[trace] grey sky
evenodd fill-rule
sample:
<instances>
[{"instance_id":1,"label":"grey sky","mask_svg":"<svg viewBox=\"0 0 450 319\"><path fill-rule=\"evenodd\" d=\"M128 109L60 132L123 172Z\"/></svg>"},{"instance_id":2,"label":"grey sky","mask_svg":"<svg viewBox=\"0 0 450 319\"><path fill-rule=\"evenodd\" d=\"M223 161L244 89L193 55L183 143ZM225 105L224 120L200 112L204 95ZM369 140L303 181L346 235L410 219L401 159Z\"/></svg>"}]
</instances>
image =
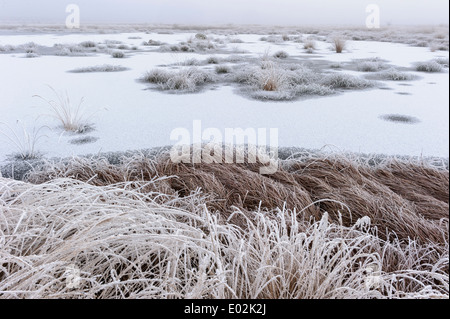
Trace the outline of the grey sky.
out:
<instances>
[{"instance_id":1,"label":"grey sky","mask_svg":"<svg viewBox=\"0 0 450 319\"><path fill-rule=\"evenodd\" d=\"M20 22L27 23L64 23L67 15L65 9L68 4L74 3L80 7L81 15L81 22L150 23L211 24L223 24L227 23L244 24L282 24L287 25L330 24L341 24L364 25L367 14L364 10L368 4L374 3L380 6L382 24L448 24L449 18L449 0L293 0L140 0L0 0L0 23Z\"/></svg>"}]
</instances>

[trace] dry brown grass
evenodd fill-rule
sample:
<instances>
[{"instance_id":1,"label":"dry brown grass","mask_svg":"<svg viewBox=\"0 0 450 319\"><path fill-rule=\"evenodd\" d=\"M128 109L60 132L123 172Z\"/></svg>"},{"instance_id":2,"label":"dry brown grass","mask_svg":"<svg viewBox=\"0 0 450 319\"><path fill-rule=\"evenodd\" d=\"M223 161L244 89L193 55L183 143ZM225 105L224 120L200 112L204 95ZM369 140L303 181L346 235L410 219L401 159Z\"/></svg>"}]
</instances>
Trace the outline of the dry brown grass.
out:
<instances>
[{"instance_id":1,"label":"dry brown grass","mask_svg":"<svg viewBox=\"0 0 450 319\"><path fill-rule=\"evenodd\" d=\"M280 208L301 211L302 218L308 219L312 217L317 220L325 210L335 223L341 217L345 226L350 226L359 218L366 216L371 218L374 226L378 227L381 236L387 233L394 233L401 239L413 238L425 242L431 241L441 243L448 231L441 225L449 216L449 170L439 170L424 163L409 163L391 160L375 167L358 163L344 157L328 158L314 158L286 162L274 175L259 175L260 164L195 164L173 163L167 153L152 159L144 156L140 156L129 159L121 166L109 165L105 160L89 159L75 159L66 165L58 166L51 165L44 172L35 172L28 178L31 183L47 182L54 178L69 177L98 186L105 186L118 183L150 181L162 177L172 176L152 185L154 191L184 197L198 190L210 198L206 206L213 211L218 211L227 217L236 208L248 212L260 209L271 211Z\"/></svg>"},{"instance_id":2,"label":"dry brown grass","mask_svg":"<svg viewBox=\"0 0 450 319\"><path fill-rule=\"evenodd\" d=\"M305 298L448 298L448 260L449 176L448 167L437 167L427 163L390 160L374 165L346 157L313 155L300 159L283 161L277 173L270 175L259 175L260 164L174 164L166 152L154 158L140 155L124 159L122 165L112 165L105 159L74 159L66 163L52 164L29 175L27 183L0 179L0 297L9 298L31 297L62 298ZM80 288L68 287L64 267L75 264L81 271ZM368 286L368 268L376 276L377 284Z\"/></svg>"},{"instance_id":3,"label":"dry brown grass","mask_svg":"<svg viewBox=\"0 0 450 319\"><path fill-rule=\"evenodd\" d=\"M335 53L342 53L346 46L346 40L343 38L339 36L336 36L332 38L332 42L334 50L337 52Z\"/></svg>"}]
</instances>

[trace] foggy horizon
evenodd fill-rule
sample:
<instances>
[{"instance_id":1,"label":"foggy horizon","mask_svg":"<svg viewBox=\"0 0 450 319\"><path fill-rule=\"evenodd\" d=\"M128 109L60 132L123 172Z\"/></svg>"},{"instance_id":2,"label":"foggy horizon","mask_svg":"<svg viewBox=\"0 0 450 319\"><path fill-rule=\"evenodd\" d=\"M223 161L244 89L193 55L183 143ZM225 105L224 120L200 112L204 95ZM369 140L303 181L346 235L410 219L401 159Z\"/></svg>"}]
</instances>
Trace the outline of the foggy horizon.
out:
<instances>
[{"instance_id":1,"label":"foggy horizon","mask_svg":"<svg viewBox=\"0 0 450 319\"><path fill-rule=\"evenodd\" d=\"M63 24L68 14L65 10L68 4L77 4L80 8L81 23L92 24L176 24L221 25L232 24L241 25L248 24L271 25L364 25L367 15L366 6L373 3L380 6L381 26L398 25L448 25L449 15L448 16L449 2L441 0L383 0L377 1L343 0L338 2L331 0L304 1L294 0L248 0L244 2L236 0L231 0L227 2L207 2L200 0L173 0L169 2L162 0L119 0L109 1L105 0L89 1L84 0L63 2L54 0L43 0L38 2L29 0L14 1L10 0L0 0L0 24L28 23L33 24Z\"/></svg>"}]
</instances>

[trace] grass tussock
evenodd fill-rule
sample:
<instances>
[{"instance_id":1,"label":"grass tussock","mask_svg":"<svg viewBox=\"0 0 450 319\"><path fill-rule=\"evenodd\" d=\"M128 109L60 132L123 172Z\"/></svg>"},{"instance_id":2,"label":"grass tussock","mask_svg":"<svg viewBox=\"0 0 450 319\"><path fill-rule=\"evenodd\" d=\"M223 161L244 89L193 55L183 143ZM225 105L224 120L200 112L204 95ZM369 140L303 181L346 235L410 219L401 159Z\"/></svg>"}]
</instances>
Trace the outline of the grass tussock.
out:
<instances>
[{"instance_id":1,"label":"grass tussock","mask_svg":"<svg viewBox=\"0 0 450 319\"><path fill-rule=\"evenodd\" d=\"M357 64L357 70L363 72L378 72L387 68L387 65L382 61L378 58L370 58L372 59L367 59L359 61Z\"/></svg>"},{"instance_id":2,"label":"grass tussock","mask_svg":"<svg viewBox=\"0 0 450 319\"><path fill-rule=\"evenodd\" d=\"M78 68L70 71L68 72L77 73L82 73L103 72L119 72L128 70L128 68L119 65L115 65L105 64L104 65L100 65L87 67Z\"/></svg>"},{"instance_id":3,"label":"grass tussock","mask_svg":"<svg viewBox=\"0 0 450 319\"><path fill-rule=\"evenodd\" d=\"M303 44L303 49L308 53L314 53L317 47L316 42L314 40L308 39Z\"/></svg>"},{"instance_id":4,"label":"grass tussock","mask_svg":"<svg viewBox=\"0 0 450 319\"><path fill-rule=\"evenodd\" d=\"M47 99L39 95L34 96L43 100L49 107L51 111L50 115L60 122L63 129L68 132L77 133L83 133L91 129L92 129L92 125L88 122L88 117L85 108L81 107L84 101L83 97L78 104L73 104L69 96L68 92L58 92L54 89L50 87L50 88L56 96L56 100L51 99Z\"/></svg>"},{"instance_id":5,"label":"grass tussock","mask_svg":"<svg viewBox=\"0 0 450 319\"><path fill-rule=\"evenodd\" d=\"M337 53L342 53L343 51L346 47L346 41L343 37L339 36L335 36L331 39L332 47L333 45L333 50Z\"/></svg>"},{"instance_id":6,"label":"grass tussock","mask_svg":"<svg viewBox=\"0 0 450 319\"><path fill-rule=\"evenodd\" d=\"M95 42L91 41L86 41L82 42L79 44L81 47L88 48L93 48L97 46L97 44Z\"/></svg>"},{"instance_id":7,"label":"grass tussock","mask_svg":"<svg viewBox=\"0 0 450 319\"><path fill-rule=\"evenodd\" d=\"M228 74L232 72L232 71L231 67L230 67L226 65L220 65L215 67L215 70L217 74Z\"/></svg>"},{"instance_id":8,"label":"grass tussock","mask_svg":"<svg viewBox=\"0 0 450 319\"><path fill-rule=\"evenodd\" d=\"M269 59L262 59L259 66L253 66L240 69L233 73L232 78L233 82L246 85L247 91L251 97L259 100L286 101L294 99L303 96L324 96L336 93L336 89L351 89L356 90L370 88L374 86L374 82L346 74L324 74L319 72L304 65L292 64L291 63L283 64L277 63Z\"/></svg>"},{"instance_id":9,"label":"grass tussock","mask_svg":"<svg viewBox=\"0 0 450 319\"><path fill-rule=\"evenodd\" d=\"M329 87L335 89L364 89L373 87L374 83L370 81L362 79L358 77L346 74L336 73L325 76L321 81L321 84Z\"/></svg>"},{"instance_id":10,"label":"grass tussock","mask_svg":"<svg viewBox=\"0 0 450 319\"><path fill-rule=\"evenodd\" d=\"M15 50L15 47L11 45L0 45L0 52L10 52Z\"/></svg>"},{"instance_id":11,"label":"grass tussock","mask_svg":"<svg viewBox=\"0 0 450 319\"><path fill-rule=\"evenodd\" d=\"M417 118L410 116L398 114L388 114L380 116L380 118L386 121L397 123L410 124L415 124L420 123L420 120Z\"/></svg>"},{"instance_id":12,"label":"grass tussock","mask_svg":"<svg viewBox=\"0 0 450 319\"><path fill-rule=\"evenodd\" d=\"M142 44L142 45L147 46L161 46L165 44L163 42L151 39L147 40L149 41L144 41Z\"/></svg>"},{"instance_id":13,"label":"grass tussock","mask_svg":"<svg viewBox=\"0 0 450 319\"><path fill-rule=\"evenodd\" d=\"M112 57L115 58L125 58L125 53L121 51L117 50L115 52L114 50L111 54Z\"/></svg>"},{"instance_id":14,"label":"grass tussock","mask_svg":"<svg viewBox=\"0 0 450 319\"><path fill-rule=\"evenodd\" d=\"M289 54L287 52L283 51L280 51L276 52L273 56L274 58L281 59L285 59L289 57Z\"/></svg>"},{"instance_id":15,"label":"grass tussock","mask_svg":"<svg viewBox=\"0 0 450 319\"><path fill-rule=\"evenodd\" d=\"M418 78L416 75L405 72L400 71L394 68L390 68L381 72L376 73L366 76L367 79L375 80L396 81L410 81L415 80Z\"/></svg>"},{"instance_id":16,"label":"grass tussock","mask_svg":"<svg viewBox=\"0 0 450 319\"><path fill-rule=\"evenodd\" d=\"M159 50L163 52L181 52L179 53L188 52L197 52L199 53L215 51L218 49L218 45L213 42L210 38L203 34L198 34L195 36L190 38L186 41L180 42L179 44L167 45L161 45Z\"/></svg>"},{"instance_id":17,"label":"grass tussock","mask_svg":"<svg viewBox=\"0 0 450 319\"><path fill-rule=\"evenodd\" d=\"M449 177L448 168L423 163L388 161L374 166L347 158L311 155L284 162L276 174L261 176L256 164L173 164L165 153L153 158L138 156L124 159L120 165L113 165L102 159L74 159L64 164L51 164L29 175L27 183L0 178L0 204L3 214L0 220L0 262L0 297L5 298L295 298L448 298L448 233Z\"/></svg>"},{"instance_id":18,"label":"grass tussock","mask_svg":"<svg viewBox=\"0 0 450 319\"><path fill-rule=\"evenodd\" d=\"M189 68L184 68L177 71L168 71L159 69L155 69L148 72L140 79L144 82L154 84L160 89L170 91L192 93L198 91L203 85L215 82L214 74L207 72L195 67L191 67Z\"/></svg>"},{"instance_id":19,"label":"grass tussock","mask_svg":"<svg viewBox=\"0 0 450 319\"><path fill-rule=\"evenodd\" d=\"M443 70L443 65L435 61L430 61L426 62L422 62L416 63L415 69L420 72L435 73L442 72Z\"/></svg>"},{"instance_id":20,"label":"grass tussock","mask_svg":"<svg viewBox=\"0 0 450 319\"><path fill-rule=\"evenodd\" d=\"M435 61L435 62L441 65L445 68L449 68L449 58L437 58L433 60Z\"/></svg>"},{"instance_id":21,"label":"grass tussock","mask_svg":"<svg viewBox=\"0 0 450 319\"><path fill-rule=\"evenodd\" d=\"M37 146L42 138L46 137L43 133L44 129L49 128L45 126L36 127L35 125L32 129L27 128L25 124L21 121L17 121L15 128L5 123L0 122L0 135L15 149L15 153L13 155L15 159L25 160L23 161L38 159L42 154L37 150ZM2 127L7 128L2 130Z\"/></svg>"}]
</instances>

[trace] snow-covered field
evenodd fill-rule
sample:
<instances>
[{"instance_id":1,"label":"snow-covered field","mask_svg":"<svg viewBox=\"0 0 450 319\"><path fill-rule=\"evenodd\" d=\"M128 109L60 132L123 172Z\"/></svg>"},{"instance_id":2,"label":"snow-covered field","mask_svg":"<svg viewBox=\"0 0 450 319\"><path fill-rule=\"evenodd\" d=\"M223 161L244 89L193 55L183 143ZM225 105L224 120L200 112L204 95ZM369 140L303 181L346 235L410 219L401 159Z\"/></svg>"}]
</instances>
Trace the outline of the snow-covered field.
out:
<instances>
[{"instance_id":1,"label":"snow-covered field","mask_svg":"<svg viewBox=\"0 0 450 319\"><path fill-rule=\"evenodd\" d=\"M295 41L270 42L261 40L261 35L251 34L227 36L206 34L219 49L200 52L171 51L169 47L194 37L195 33L180 33L170 34L142 33L90 34L46 34L40 33L0 35L0 47L11 46L17 49L0 53L0 139L0 162L18 151L5 137L12 134L10 127L20 135L22 123L30 133L34 127L42 128L36 150L48 157L60 157L114 151L135 150L174 144L170 139L170 132L176 128L192 130L193 120L202 120L202 128L213 127L223 131L227 128L278 128L280 146L319 149L330 145L331 150L398 155L449 157L449 82L448 65L439 73L417 72L414 63L449 58L448 51L432 51L427 47L415 47L404 44L368 41L347 41L344 53L338 54L331 49L331 44L325 37L315 36L316 49L311 53L305 53L304 44L309 35L302 35ZM222 60L227 65L239 69L264 56L282 50L288 53L290 63L320 66L323 73L342 73L364 78L372 73L356 70L357 60L377 58L387 66L418 77L410 81L377 81L375 87L363 90L344 90L332 95L303 97L289 101L261 101L239 93L239 84L219 80L198 92L179 94L154 89L138 80L146 72L156 68L173 69L187 63L191 58L202 62L212 56ZM55 99L54 94L48 86L68 94L75 105L83 97L83 106L95 130L82 134L66 133L51 115L51 109L37 95L47 99ZM91 40L101 49L84 56L63 56L54 54L56 43L62 47L80 43ZM127 67L126 71L77 73L68 71L105 64ZM108 50L116 50L120 44L124 44L125 59L114 59ZM27 59L23 44L34 42L36 57ZM146 46L141 44L151 39L165 43L168 52L157 46ZM213 73L216 65L207 63L198 67ZM386 121L390 114L413 121Z\"/></svg>"}]
</instances>

